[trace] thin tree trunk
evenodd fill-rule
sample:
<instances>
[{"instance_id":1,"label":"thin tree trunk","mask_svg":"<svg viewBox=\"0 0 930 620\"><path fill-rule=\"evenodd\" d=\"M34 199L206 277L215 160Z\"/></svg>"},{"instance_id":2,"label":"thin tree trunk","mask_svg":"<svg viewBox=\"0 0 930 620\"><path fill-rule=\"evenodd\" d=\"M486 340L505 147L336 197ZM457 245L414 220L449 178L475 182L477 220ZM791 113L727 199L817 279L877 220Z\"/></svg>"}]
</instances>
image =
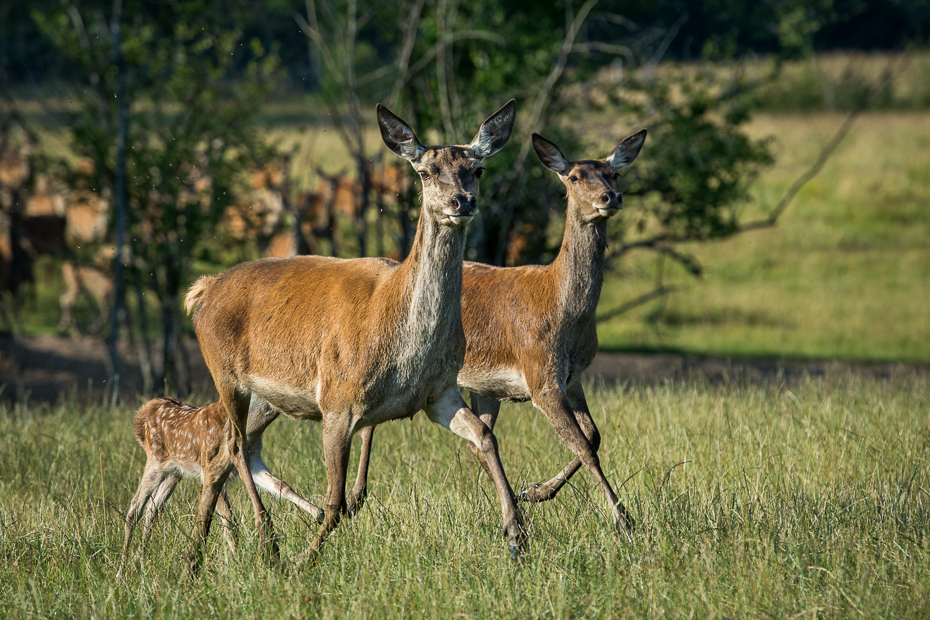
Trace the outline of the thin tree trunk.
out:
<instances>
[{"instance_id":1,"label":"thin tree trunk","mask_svg":"<svg viewBox=\"0 0 930 620\"><path fill-rule=\"evenodd\" d=\"M120 371L117 347L119 336L119 328L124 306L123 265L123 248L126 225L125 200L126 154L128 127L128 103L126 93L126 70L121 48L121 0L114 0L112 28L113 43L118 75L117 95L119 120L117 136L117 146L115 192L116 232L116 254L114 258L114 306L111 322L110 341L109 345L112 371L111 387L113 391L112 402L116 400Z\"/></svg>"}]
</instances>

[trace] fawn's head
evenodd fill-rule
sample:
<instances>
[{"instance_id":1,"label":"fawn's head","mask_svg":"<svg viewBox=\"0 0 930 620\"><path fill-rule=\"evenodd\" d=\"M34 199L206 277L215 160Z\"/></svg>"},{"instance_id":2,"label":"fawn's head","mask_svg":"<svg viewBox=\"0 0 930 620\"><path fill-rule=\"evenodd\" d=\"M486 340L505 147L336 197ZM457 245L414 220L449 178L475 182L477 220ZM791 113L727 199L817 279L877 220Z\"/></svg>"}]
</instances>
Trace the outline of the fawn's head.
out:
<instances>
[{"instance_id":1,"label":"fawn's head","mask_svg":"<svg viewBox=\"0 0 930 620\"><path fill-rule=\"evenodd\" d=\"M423 185L423 207L438 223L453 227L467 224L478 212L477 201L478 181L483 171L482 161L499 151L510 138L515 116L515 103L512 99L484 122L470 144L462 146L422 146L410 126L382 105L377 105L377 114L382 137L386 145L396 154L409 161L421 178Z\"/></svg>"},{"instance_id":2,"label":"fawn's head","mask_svg":"<svg viewBox=\"0 0 930 620\"><path fill-rule=\"evenodd\" d=\"M541 162L548 168L557 173L567 189L570 205L574 204L578 216L585 222L594 222L603 221L617 213L623 206L622 194L616 190L614 184L619 175L618 171L632 163L638 155L648 132L644 129L624 139L606 158L595 160L584 160L575 162L567 160L555 144L534 133L532 137L535 150Z\"/></svg>"}]
</instances>

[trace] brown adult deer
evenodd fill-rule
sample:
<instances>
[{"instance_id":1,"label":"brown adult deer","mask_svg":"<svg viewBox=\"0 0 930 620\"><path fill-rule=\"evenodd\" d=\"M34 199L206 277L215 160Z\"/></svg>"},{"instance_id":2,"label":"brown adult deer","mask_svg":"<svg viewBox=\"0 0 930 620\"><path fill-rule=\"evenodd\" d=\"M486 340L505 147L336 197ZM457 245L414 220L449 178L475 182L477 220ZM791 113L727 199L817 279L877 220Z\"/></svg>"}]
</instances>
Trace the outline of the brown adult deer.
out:
<instances>
[{"instance_id":1,"label":"brown adult deer","mask_svg":"<svg viewBox=\"0 0 930 620\"><path fill-rule=\"evenodd\" d=\"M410 256L401 264L378 258L342 259L314 256L260 260L238 265L215 277L200 278L186 297L188 310L196 309L194 324L202 352L232 424L231 456L249 493L266 552L277 554L271 523L252 482L246 459L250 399L259 398L293 419L322 421L324 453L328 482L324 520L306 554L315 556L346 510L345 487L351 438L360 428L411 416L423 408L429 419L471 442L481 455L499 494L505 531L513 554L521 554L524 536L512 490L501 465L496 440L488 427L468 408L455 385L466 347L461 317L461 290L465 227L477 212L477 191L483 160L500 150L511 136L516 104L512 100L484 122L472 142L464 146L422 146L410 126L383 106L376 106L382 140L396 154L409 161L423 181L423 204ZM200 559L200 542L207 536L215 503L228 473L222 468L205 466L198 516L199 530L188 556L193 568Z\"/></svg>"},{"instance_id":2,"label":"brown adult deer","mask_svg":"<svg viewBox=\"0 0 930 620\"><path fill-rule=\"evenodd\" d=\"M154 521L182 477L200 478L205 466L224 467L231 472L233 465L228 459L229 450L223 448L230 437L227 413L219 401L199 408L169 398L160 398L151 400L141 407L135 418L134 427L136 437L146 453L147 460L138 489L131 501L126 518L122 558L118 575L121 570L127 554L134 526L144 511L143 548L149 535ZM307 512L318 522L322 521L323 511L299 495L286 483L271 474L261 457L261 433L279 414L261 401L255 401L251 408L246 438L249 468L256 486L278 498L286 499ZM224 486L217 501L217 510L222 520L227 541L232 551L236 549L231 511Z\"/></svg>"},{"instance_id":3,"label":"brown adult deer","mask_svg":"<svg viewBox=\"0 0 930 620\"><path fill-rule=\"evenodd\" d=\"M521 492L522 499L533 502L551 499L582 464L592 473L611 505L617 527L629 535L634 524L602 472L597 453L601 438L588 409L581 381L583 371L591 364L597 350L595 314L603 280L607 220L623 208L622 195L613 188L619 170L634 162L645 140L645 129L623 140L605 159L569 162L553 143L534 133L533 142L537 155L545 166L556 173L566 188L568 202L565 232L559 255L551 265L501 268L470 262L463 263L463 322L467 343L465 362L458 375L458 385L471 391L473 409L493 430L502 400L522 402L529 400L546 415L559 437L576 456L554 479ZM367 471L373 428L366 428L362 434L363 445L358 475L348 501L352 511L357 510L365 496ZM470 444L470 448L481 461L483 455Z\"/></svg>"}]
</instances>

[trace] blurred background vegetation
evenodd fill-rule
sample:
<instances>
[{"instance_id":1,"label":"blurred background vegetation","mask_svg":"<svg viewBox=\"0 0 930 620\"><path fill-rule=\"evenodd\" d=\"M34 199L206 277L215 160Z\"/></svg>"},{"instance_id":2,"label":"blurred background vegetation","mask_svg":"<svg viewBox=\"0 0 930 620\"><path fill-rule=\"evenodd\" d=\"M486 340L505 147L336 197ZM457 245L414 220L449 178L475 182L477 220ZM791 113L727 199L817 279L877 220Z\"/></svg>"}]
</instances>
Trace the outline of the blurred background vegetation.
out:
<instances>
[{"instance_id":1,"label":"blurred background vegetation","mask_svg":"<svg viewBox=\"0 0 930 620\"><path fill-rule=\"evenodd\" d=\"M403 163L385 153L375 128L373 106L381 101L413 125L425 143L461 143L470 139L481 120L513 96L518 102L517 130L511 144L491 161L482 183L481 214L469 232L468 259L506 265L551 261L561 239L565 202L558 181L536 161L528 140L534 130L554 140L571 159L603 158L620 139L644 126L651 132L641 156L620 180L628 208L610 223L610 273L601 299L601 347L621 351L672 351L726 355L929 362L930 349L930 52L926 52L930 2L895 0L652 2L594 0L554 3L438 0L274 2L183 0L165 2L38 0L0 6L0 187L4 213L0 251L5 323L12 337L94 330L109 339L114 370L127 360L138 366L146 390L187 390L191 373L182 340L190 330L179 301L194 278L261 255L309 254L405 256L415 225L418 186Z\"/></svg>"}]
</instances>

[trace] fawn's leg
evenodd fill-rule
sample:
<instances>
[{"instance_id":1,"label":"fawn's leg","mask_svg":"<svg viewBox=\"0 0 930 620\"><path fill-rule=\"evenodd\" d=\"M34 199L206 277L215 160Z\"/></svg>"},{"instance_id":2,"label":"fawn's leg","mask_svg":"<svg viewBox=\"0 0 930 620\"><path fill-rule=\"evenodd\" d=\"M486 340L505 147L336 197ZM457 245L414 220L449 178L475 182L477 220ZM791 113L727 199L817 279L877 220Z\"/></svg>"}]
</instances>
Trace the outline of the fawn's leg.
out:
<instances>
[{"instance_id":1,"label":"fawn's leg","mask_svg":"<svg viewBox=\"0 0 930 620\"><path fill-rule=\"evenodd\" d=\"M150 459L146 464L138 489L131 501L125 520L124 536L121 559L117 574L117 578L121 573L124 565L134 526L137 520L141 517L151 495L160 485L164 476L158 464Z\"/></svg>"},{"instance_id":2,"label":"fawn's leg","mask_svg":"<svg viewBox=\"0 0 930 620\"><path fill-rule=\"evenodd\" d=\"M235 525L225 485L217 500L216 507L216 512L220 517L223 527L224 535L228 545L233 553L236 554L236 543L234 527Z\"/></svg>"},{"instance_id":3,"label":"fawn's leg","mask_svg":"<svg viewBox=\"0 0 930 620\"><path fill-rule=\"evenodd\" d=\"M163 480L153 495L146 511L143 533L143 546L144 548L151 533L152 528L165 503L169 499L181 478L179 474L169 474Z\"/></svg>"}]
</instances>

